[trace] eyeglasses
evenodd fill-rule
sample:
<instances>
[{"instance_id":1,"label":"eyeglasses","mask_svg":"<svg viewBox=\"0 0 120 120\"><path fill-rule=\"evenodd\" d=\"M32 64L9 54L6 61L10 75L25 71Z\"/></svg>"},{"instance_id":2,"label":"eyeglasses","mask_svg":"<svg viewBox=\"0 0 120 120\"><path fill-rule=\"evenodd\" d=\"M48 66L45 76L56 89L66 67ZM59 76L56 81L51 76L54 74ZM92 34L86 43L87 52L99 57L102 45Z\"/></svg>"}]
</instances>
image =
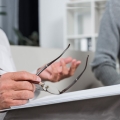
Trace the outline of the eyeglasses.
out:
<instances>
[{"instance_id":1,"label":"eyeglasses","mask_svg":"<svg viewBox=\"0 0 120 120\"><path fill-rule=\"evenodd\" d=\"M89 56L88 54L86 61L86 64L84 69L78 77L66 88L61 91L60 91L56 88L52 86L47 84L48 83L43 83L41 82L40 84L43 90L52 94L57 94L55 95L61 94L65 92L75 84L80 78L85 71L86 70ZM61 55L52 61L47 64L42 68L41 67L40 71L38 71L37 75L36 73L37 76L41 73L48 67L62 56L67 50L70 46L70 43L64 51L63 51Z\"/></svg>"}]
</instances>

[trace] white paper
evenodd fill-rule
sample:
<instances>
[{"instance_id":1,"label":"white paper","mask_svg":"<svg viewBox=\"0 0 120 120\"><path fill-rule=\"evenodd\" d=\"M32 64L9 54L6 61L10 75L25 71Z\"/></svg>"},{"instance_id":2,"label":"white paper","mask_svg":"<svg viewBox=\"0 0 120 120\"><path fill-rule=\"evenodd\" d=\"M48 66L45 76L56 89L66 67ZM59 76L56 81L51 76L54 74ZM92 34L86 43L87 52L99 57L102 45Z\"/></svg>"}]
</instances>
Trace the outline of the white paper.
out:
<instances>
[{"instance_id":1,"label":"white paper","mask_svg":"<svg viewBox=\"0 0 120 120\"><path fill-rule=\"evenodd\" d=\"M54 104L67 102L74 101L89 99L96 98L105 97L109 96L120 95L120 85L114 85L112 86L102 87L91 89L86 90L82 90L74 92L65 93L60 95L53 95L41 98L39 98L35 100L31 101L28 103L24 105L11 107L10 109L1 110L1 112L3 111L16 109L27 108L31 107L40 106Z\"/></svg>"}]
</instances>

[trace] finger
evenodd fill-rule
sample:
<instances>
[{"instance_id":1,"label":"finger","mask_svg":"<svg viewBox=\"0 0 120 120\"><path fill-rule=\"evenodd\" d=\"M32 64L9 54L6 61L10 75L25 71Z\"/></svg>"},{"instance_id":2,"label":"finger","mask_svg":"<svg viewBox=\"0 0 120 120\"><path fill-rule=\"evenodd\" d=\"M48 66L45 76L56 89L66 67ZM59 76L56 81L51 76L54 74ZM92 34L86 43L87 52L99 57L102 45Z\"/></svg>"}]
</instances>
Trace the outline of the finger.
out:
<instances>
[{"instance_id":1,"label":"finger","mask_svg":"<svg viewBox=\"0 0 120 120\"><path fill-rule=\"evenodd\" d=\"M72 76L81 62L80 61L76 61L76 60L75 58L72 62L69 72L69 75Z\"/></svg>"},{"instance_id":2,"label":"finger","mask_svg":"<svg viewBox=\"0 0 120 120\"><path fill-rule=\"evenodd\" d=\"M65 63L66 64L70 63L72 60L72 58L70 57L66 57L68 58L63 58L63 59ZM52 64L53 66L54 64L57 68L61 66L61 62L59 61L60 62L56 62ZM48 74L52 74L52 70L51 64L46 70L48 72L50 73Z\"/></svg>"},{"instance_id":3,"label":"finger","mask_svg":"<svg viewBox=\"0 0 120 120\"><path fill-rule=\"evenodd\" d=\"M10 94L12 94L12 98L10 99L17 100L25 100L32 99L34 97L34 93L31 91L25 90L21 90L23 91L15 91L12 93Z\"/></svg>"},{"instance_id":4,"label":"finger","mask_svg":"<svg viewBox=\"0 0 120 120\"><path fill-rule=\"evenodd\" d=\"M66 65L63 59L61 59L62 70L62 74L66 76L68 75L68 72L69 70Z\"/></svg>"},{"instance_id":5,"label":"finger","mask_svg":"<svg viewBox=\"0 0 120 120\"><path fill-rule=\"evenodd\" d=\"M41 82L41 81L40 77L37 76L33 74L23 71L19 72L14 72L11 77L12 80L19 81L28 81L28 80L32 82Z\"/></svg>"},{"instance_id":6,"label":"finger","mask_svg":"<svg viewBox=\"0 0 120 120\"><path fill-rule=\"evenodd\" d=\"M56 68L60 68L61 64L60 61L58 62L56 62L49 66L49 67L45 70L51 74L52 73L53 67L51 66L56 66Z\"/></svg>"},{"instance_id":7,"label":"finger","mask_svg":"<svg viewBox=\"0 0 120 120\"><path fill-rule=\"evenodd\" d=\"M52 70L52 74L51 75L50 80L54 81L52 82L58 81L58 73L57 66L54 64L51 65Z\"/></svg>"},{"instance_id":8,"label":"finger","mask_svg":"<svg viewBox=\"0 0 120 120\"><path fill-rule=\"evenodd\" d=\"M27 101L29 100L12 100L10 103L10 108L12 106L16 106L23 105L29 102Z\"/></svg>"},{"instance_id":9,"label":"finger","mask_svg":"<svg viewBox=\"0 0 120 120\"><path fill-rule=\"evenodd\" d=\"M2 109L6 109L11 107L12 106L17 106L26 104L28 101L29 100L15 100L11 99L8 99L4 100L0 103L2 103Z\"/></svg>"},{"instance_id":10,"label":"finger","mask_svg":"<svg viewBox=\"0 0 120 120\"><path fill-rule=\"evenodd\" d=\"M78 67L81 63L81 61L77 61L76 66Z\"/></svg>"},{"instance_id":11,"label":"finger","mask_svg":"<svg viewBox=\"0 0 120 120\"><path fill-rule=\"evenodd\" d=\"M76 68L76 61L77 60L73 59L71 66L69 70L69 74L72 75L73 75L74 72Z\"/></svg>"},{"instance_id":12,"label":"finger","mask_svg":"<svg viewBox=\"0 0 120 120\"><path fill-rule=\"evenodd\" d=\"M65 64L67 64L71 63L73 59L70 57L66 57L68 58L61 58L64 60ZM58 66L62 66L61 62L59 61L57 62L56 62Z\"/></svg>"},{"instance_id":13,"label":"finger","mask_svg":"<svg viewBox=\"0 0 120 120\"><path fill-rule=\"evenodd\" d=\"M20 91L8 90L10 91L6 91L2 93L1 92L1 97L0 97L2 101L2 102L6 102L6 104L10 101L6 101L9 99L18 100L26 100L30 99L34 97L34 93L30 91L24 90Z\"/></svg>"},{"instance_id":14,"label":"finger","mask_svg":"<svg viewBox=\"0 0 120 120\"><path fill-rule=\"evenodd\" d=\"M16 81L18 82L14 82L13 89L13 90L17 91L22 90L26 90L33 91L34 93L35 89L35 85L27 81Z\"/></svg>"},{"instance_id":15,"label":"finger","mask_svg":"<svg viewBox=\"0 0 120 120\"><path fill-rule=\"evenodd\" d=\"M71 63L73 59L70 57L66 57L68 58L63 58L63 59L65 63L66 64Z\"/></svg>"},{"instance_id":16,"label":"finger","mask_svg":"<svg viewBox=\"0 0 120 120\"><path fill-rule=\"evenodd\" d=\"M8 81L3 81L0 86L0 90L2 91L7 90L13 90L17 91L20 90L24 90L35 91L35 85L27 81L20 81L6 80Z\"/></svg>"}]
</instances>

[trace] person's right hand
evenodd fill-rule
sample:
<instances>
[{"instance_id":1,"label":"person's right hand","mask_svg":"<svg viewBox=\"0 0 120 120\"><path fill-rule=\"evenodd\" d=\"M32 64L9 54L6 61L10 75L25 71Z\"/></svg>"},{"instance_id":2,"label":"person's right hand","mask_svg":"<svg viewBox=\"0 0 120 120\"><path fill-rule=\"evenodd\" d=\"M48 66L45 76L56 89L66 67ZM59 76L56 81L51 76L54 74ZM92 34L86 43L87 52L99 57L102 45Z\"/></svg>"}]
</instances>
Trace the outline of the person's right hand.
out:
<instances>
[{"instance_id":1,"label":"person's right hand","mask_svg":"<svg viewBox=\"0 0 120 120\"><path fill-rule=\"evenodd\" d=\"M10 73L3 74L0 78L0 110L4 109L9 108L12 106L16 106L25 104L27 103L29 99L33 98L34 96L35 87L33 83L32 85L33 81L35 83L39 83L41 81L40 77L37 76L33 74L26 72L8 72Z\"/></svg>"}]
</instances>

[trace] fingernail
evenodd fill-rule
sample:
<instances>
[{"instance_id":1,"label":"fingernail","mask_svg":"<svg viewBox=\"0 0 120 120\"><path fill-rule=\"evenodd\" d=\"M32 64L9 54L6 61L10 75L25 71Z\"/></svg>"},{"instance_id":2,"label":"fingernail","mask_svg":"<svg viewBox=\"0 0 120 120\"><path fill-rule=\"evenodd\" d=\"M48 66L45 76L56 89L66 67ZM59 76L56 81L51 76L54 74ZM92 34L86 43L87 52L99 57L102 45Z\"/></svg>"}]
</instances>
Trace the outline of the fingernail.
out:
<instances>
[{"instance_id":1,"label":"fingernail","mask_svg":"<svg viewBox=\"0 0 120 120\"><path fill-rule=\"evenodd\" d=\"M41 78L37 76L37 81L41 82Z\"/></svg>"}]
</instances>

